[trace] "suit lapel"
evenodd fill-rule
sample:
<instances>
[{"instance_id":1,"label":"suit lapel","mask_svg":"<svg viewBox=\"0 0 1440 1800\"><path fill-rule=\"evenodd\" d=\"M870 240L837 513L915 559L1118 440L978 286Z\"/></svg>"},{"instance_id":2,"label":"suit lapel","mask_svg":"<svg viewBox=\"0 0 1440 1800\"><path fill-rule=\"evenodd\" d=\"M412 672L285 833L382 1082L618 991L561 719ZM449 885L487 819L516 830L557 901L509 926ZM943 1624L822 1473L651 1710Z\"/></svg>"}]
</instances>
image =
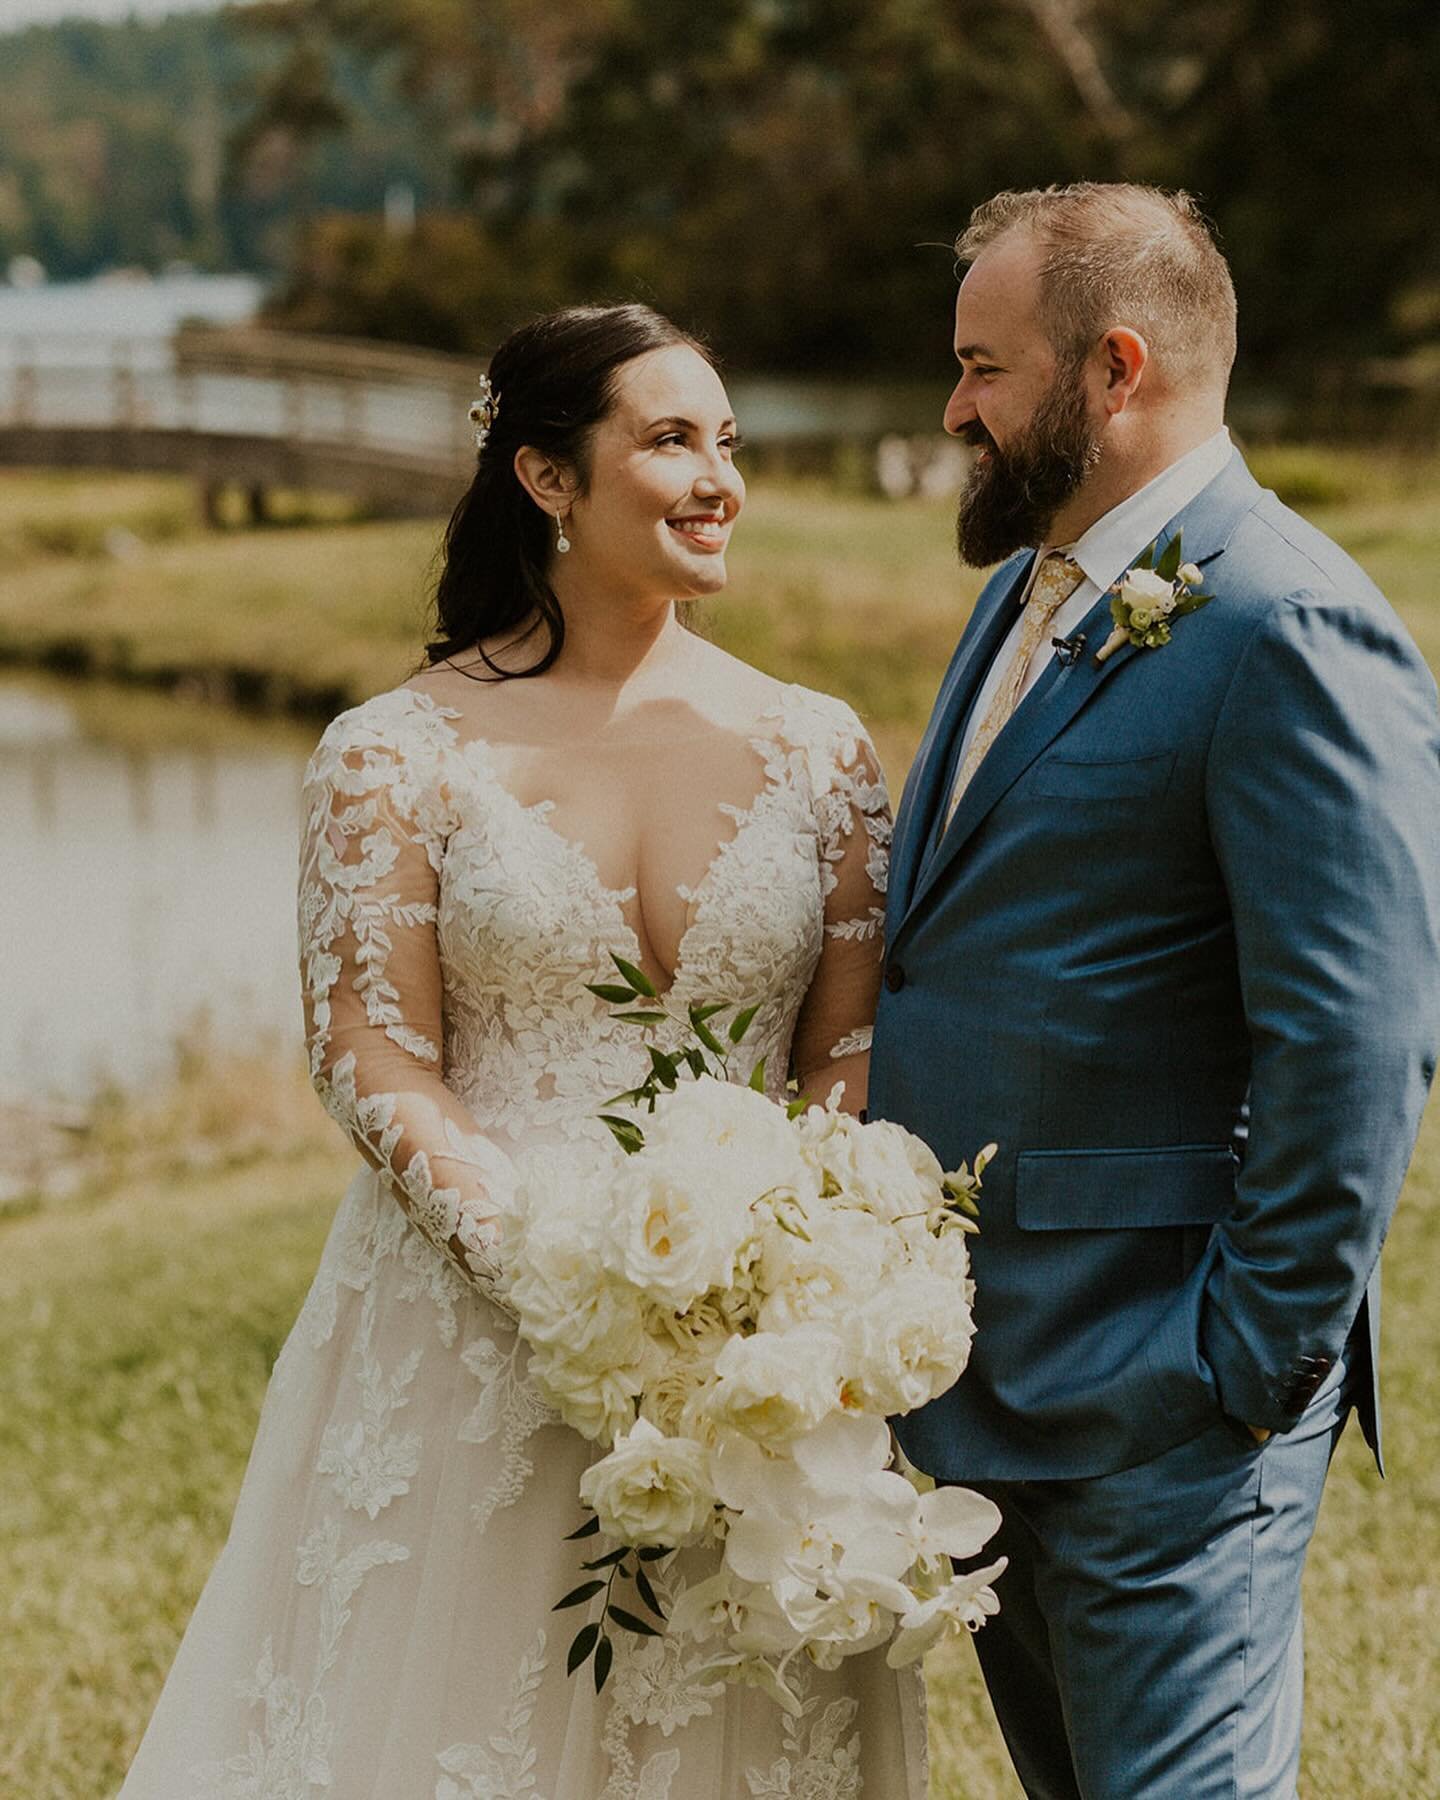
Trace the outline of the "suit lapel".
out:
<instances>
[{"instance_id":1,"label":"suit lapel","mask_svg":"<svg viewBox=\"0 0 1440 1800\"><path fill-rule=\"evenodd\" d=\"M908 778L897 816L889 882L889 919L893 925L905 914L930 839L936 811L952 759L953 741L987 669L1015 618L1015 604L1034 558L1029 551L1002 566L981 593L945 677Z\"/></svg>"},{"instance_id":2,"label":"suit lapel","mask_svg":"<svg viewBox=\"0 0 1440 1800\"><path fill-rule=\"evenodd\" d=\"M1137 656L1147 654L1128 644L1098 666L1094 655L1111 629L1108 594L1099 597L1079 628L1087 643L1084 655L1067 667L1053 659L978 767L932 857L917 871L900 920L924 900L992 809L1108 680ZM1237 452L1209 485L1163 529L1159 537L1162 544L1182 530L1187 559L1204 565L1219 555L1242 517L1251 509L1262 492Z\"/></svg>"}]
</instances>

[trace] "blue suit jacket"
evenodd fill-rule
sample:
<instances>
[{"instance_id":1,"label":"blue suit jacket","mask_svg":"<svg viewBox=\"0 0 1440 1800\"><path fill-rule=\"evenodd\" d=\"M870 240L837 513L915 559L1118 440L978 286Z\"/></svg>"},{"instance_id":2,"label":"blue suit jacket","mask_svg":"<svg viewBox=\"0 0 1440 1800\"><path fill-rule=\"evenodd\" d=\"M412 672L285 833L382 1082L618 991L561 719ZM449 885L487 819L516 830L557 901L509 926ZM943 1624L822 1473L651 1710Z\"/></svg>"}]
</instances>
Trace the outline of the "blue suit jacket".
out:
<instances>
[{"instance_id":1,"label":"blue suit jacket","mask_svg":"<svg viewBox=\"0 0 1440 1800\"><path fill-rule=\"evenodd\" d=\"M1292 1425L1347 1342L1360 1371L1359 1413L1378 1457L1378 1254L1414 1144L1440 1037L1440 732L1435 683L1389 604L1348 556L1256 484L1238 455L1172 523L1216 598L1176 623L1170 644L1093 660L1112 623L1103 598L1083 623L1087 651L1067 668L1052 663L982 762L943 837L937 825L962 722L1012 618L1031 554L1012 557L988 583L956 651L899 810L887 919L887 966L870 1073L870 1112L910 1126L952 1167L994 1138L974 1253L977 1335L969 1369L948 1394L896 1425L918 1467L950 1480L1081 1476L1116 1471L1199 1433L1221 1412L1280 1432Z\"/></svg>"}]
</instances>

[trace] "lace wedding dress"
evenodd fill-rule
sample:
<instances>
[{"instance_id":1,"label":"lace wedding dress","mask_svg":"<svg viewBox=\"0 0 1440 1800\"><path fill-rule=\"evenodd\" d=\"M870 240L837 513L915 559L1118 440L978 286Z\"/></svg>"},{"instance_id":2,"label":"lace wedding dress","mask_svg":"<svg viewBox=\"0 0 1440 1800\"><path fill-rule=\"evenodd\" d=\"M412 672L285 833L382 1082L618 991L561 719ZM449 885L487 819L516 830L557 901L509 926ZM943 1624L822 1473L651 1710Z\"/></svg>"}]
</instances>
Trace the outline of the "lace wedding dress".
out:
<instances>
[{"instance_id":1,"label":"lace wedding dress","mask_svg":"<svg viewBox=\"0 0 1440 1800\"><path fill-rule=\"evenodd\" d=\"M594 1113L649 1067L642 1041L583 985L614 978L609 952L641 960L625 891L606 887L592 858L551 823L552 802L523 804L499 781L496 751L462 732L459 712L402 688L341 715L325 733L308 769L300 920L311 1069L323 1100L366 1158L340 1205L313 1287L276 1365L228 1542L205 1588L124 1788L121 1800L857 1800L921 1800L927 1786L923 1692L918 1670L891 1671L878 1651L803 1676L803 1713L791 1719L760 1691L705 1679L702 1650L616 1632L615 1669L598 1697L588 1667L568 1678L565 1652L586 1610L551 1611L599 1540L562 1541L583 1519L576 1488L595 1447L555 1420L526 1379L527 1353L489 1292L498 1248L487 1199L503 1150L522 1174L561 1180L605 1132ZM767 1000L747 1039L745 1065L763 1053L774 1080L864 1048L876 977L888 814L873 751L844 704L792 686L745 743L753 797L718 809L712 861L696 887L677 890L686 910L672 995L676 1002ZM663 1598L712 1571L715 1552L697 1548L657 1565Z\"/></svg>"}]
</instances>

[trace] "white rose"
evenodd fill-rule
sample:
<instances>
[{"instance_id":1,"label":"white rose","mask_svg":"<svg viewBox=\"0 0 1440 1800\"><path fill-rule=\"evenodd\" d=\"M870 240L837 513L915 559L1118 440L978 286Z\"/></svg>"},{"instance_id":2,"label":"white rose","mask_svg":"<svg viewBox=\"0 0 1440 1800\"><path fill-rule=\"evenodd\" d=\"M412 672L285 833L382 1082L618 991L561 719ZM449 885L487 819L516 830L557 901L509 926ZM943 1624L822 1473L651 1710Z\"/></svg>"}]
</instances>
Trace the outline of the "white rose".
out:
<instances>
[{"instance_id":1,"label":"white rose","mask_svg":"<svg viewBox=\"0 0 1440 1800\"><path fill-rule=\"evenodd\" d=\"M682 1312L711 1288L729 1288L748 1267L750 1250L767 1219L766 1198L814 1191L784 1112L760 1094L710 1079L687 1083L663 1098L654 1118L646 1120L646 1146L617 1170L609 1186L604 1234L610 1266L654 1299Z\"/></svg>"},{"instance_id":2,"label":"white rose","mask_svg":"<svg viewBox=\"0 0 1440 1800\"><path fill-rule=\"evenodd\" d=\"M812 1108L796 1122L803 1155L820 1176L829 1176L825 1189L890 1221L928 1210L941 1202L944 1176L937 1159L921 1139L890 1120L863 1124L851 1116Z\"/></svg>"},{"instance_id":3,"label":"white rose","mask_svg":"<svg viewBox=\"0 0 1440 1800\"><path fill-rule=\"evenodd\" d=\"M714 1496L709 1477L709 1455L705 1447L689 1439L666 1437L645 1419L640 1419L603 1459L591 1466L582 1477L579 1490L582 1503L597 1512L603 1532L627 1544L677 1547L697 1540L710 1526L714 1509Z\"/></svg>"},{"instance_id":4,"label":"white rose","mask_svg":"<svg viewBox=\"0 0 1440 1800\"><path fill-rule=\"evenodd\" d=\"M559 1411L565 1423L589 1440L611 1443L632 1424L635 1418L635 1399L642 1387L642 1371L635 1365L601 1370L542 1349L532 1355L528 1372L543 1397Z\"/></svg>"},{"instance_id":5,"label":"white rose","mask_svg":"<svg viewBox=\"0 0 1440 1800\"><path fill-rule=\"evenodd\" d=\"M864 1299L869 1296L902 1249L893 1232L869 1213L821 1205L810 1217L807 1240L775 1226L765 1234L759 1272L762 1296L758 1317L762 1330L784 1332L811 1321L837 1325Z\"/></svg>"},{"instance_id":6,"label":"white rose","mask_svg":"<svg viewBox=\"0 0 1440 1800\"><path fill-rule=\"evenodd\" d=\"M576 1222L548 1213L543 1220L531 1223L516 1254L507 1287L507 1299L519 1318L522 1333L532 1345L551 1347L572 1360L599 1368L636 1362L645 1347L643 1296L604 1267L598 1252L586 1243Z\"/></svg>"},{"instance_id":7,"label":"white rose","mask_svg":"<svg viewBox=\"0 0 1440 1800\"><path fill-rule=\"evenodd\" d=\"M1178 579L1188 588L1198 588L1203 580L1202 570L1194 562L1187 562L1181 566L1178 572Z\"/></svg>"},{"instance_id":8,"label":"white rose","mask_svg":"<svg viewBox=\"0 0 1440 1800\"><path fill-rule=\"evenodd\" d=\"M846 1404L876 1415L906 1414L942 1394L957 1380L967 1362L975 1325L968 1305L952 1284L918 1271L889 1285L860 1307L847 1326L845 1346L849 1378L846 1384Z\"/></svg>"},{"instance_id":9,"label":"white rose","mask_svg":"<svg viewBox=\"0 0 1440 1800\"><path fill-rule=\"evenodd\" d=\"M1157 574L1154 570L1132 569L1124 576L1123 595L1132 608L1140 604L1156 612L1171 610L1163 603L1174 601L1173 584Z\"/></svg>"},{"instance_id":10,"label":"white rose","mask_svg":"<svg viewBox=\"0 0 1440 1800\"><path fill-rule=\"evenodd\" d=\"M809 1431L840 1404L841 1344L834 1332L808 1324L784 1334L762 1331L750 1337L732 1339L715 1362L716 1383L703 1402L712 1423L769 1446L784 1444Z\"/></svg>"},{"instance_id":11,"label":"white rose","mask_svg":"<svg viewBox=\"0 0 1440 1800\"><path fill-rule=\"evenodd\" d=\"M760 1190L744 1185L711 1183L708 1169L696 1158L646 1146L615 1179L607 1203L606 1258L613 1270L655 1302L683 1312L710 1289L730 1287L746 1245L760 1227L752 1207Z\"/></svg>"}]
</instances>

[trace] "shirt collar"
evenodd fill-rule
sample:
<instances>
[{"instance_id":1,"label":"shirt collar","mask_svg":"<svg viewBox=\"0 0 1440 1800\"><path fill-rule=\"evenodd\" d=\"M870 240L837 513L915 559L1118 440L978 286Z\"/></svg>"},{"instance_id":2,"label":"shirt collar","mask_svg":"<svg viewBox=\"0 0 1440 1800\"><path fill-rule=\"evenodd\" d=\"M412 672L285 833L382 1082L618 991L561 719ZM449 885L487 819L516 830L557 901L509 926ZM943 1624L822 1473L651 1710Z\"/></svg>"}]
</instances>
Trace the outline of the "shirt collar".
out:
<instances>
[{"instance_id":1,"label":"shirt collar","mask_svg":"<svg viewBox=\"0 0 1440 1800\"><path fill-rule=\"evenodd\" d=\"M1049 548L1063 548L1098 592L1104 593L1158 535L1164 526L1215 478L1228 461L1233 450L1228 430L1224 426L1093 523L1072 546L1043 546L1036 560L1035 568Z\"/></svg>"}]
</instances>

